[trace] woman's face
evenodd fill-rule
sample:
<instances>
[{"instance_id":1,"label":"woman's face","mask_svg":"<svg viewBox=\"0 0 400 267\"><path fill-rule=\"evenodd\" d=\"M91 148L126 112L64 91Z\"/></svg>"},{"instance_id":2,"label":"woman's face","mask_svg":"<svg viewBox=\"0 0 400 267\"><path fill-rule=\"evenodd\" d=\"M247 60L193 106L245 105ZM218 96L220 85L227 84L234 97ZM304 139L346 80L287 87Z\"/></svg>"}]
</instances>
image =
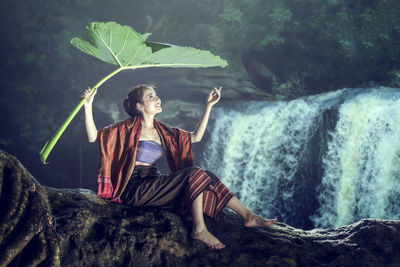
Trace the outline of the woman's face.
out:
<instances>
[{"instance_id":1,"label":"woman's face","mask_svg":"<svg viewBox=\"0 0 400 267\"><path fill-rule=\"evenodd\" d=\"M137 103L138 106L137 106L140 111L145 114L157 114L162 112L161 103L161 101L156 92L153 88L146 88L143 93L143 96L142 103Z\"/></svg>"}]
</instances>

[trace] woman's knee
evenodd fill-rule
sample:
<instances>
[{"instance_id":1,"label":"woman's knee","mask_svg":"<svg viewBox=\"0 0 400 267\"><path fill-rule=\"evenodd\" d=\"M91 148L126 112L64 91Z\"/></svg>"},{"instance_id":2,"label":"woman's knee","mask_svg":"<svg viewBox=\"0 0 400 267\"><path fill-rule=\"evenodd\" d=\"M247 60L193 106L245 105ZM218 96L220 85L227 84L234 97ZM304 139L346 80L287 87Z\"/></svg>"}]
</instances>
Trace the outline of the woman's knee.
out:
<instances>
[{"instance_id":1,"label":"woman's knee","mask_svg":"<svg viewBox=\"0 0 400 267\"><path fill-rule=\"evenodd\" d=\"M202 172L206 173L209 176L214 179L220 180L219 179L212 171L208 170L206 170L198 166L192 166L190 167L186 167L188 168L184 169L191 173Z\"/></svg>"},{"instance_id":2,"label":"woman's knee","mask_svg":"<svg viewBox=\"0 0 400 267\"><path fill-rule=\"evenodd\" d=\"M215 182L216 182L220 180L212 171L208 170L204 170L207 175Z\"/></svg>"},{"instance_id":3,"label":"woman's knee","mask_svg":"<svg viewBox=\"0 0 400 267\"><path fill-rule=\"evenodd\" d=\"M192 166L187 168L186 167L187 171L191 172L195 172L204 171L201 167L196 166Z\"/></svg>"},{"instance_id":4,"label":"woman's knee","mask_svg":"<svg viewBox=\"0 0 400 267\"><path fill-rule=\"evenodd\" d=\"M193 167L188 167L187 169L190 175L191 174L205 174L209 177L211 178L214 183L220 181L220 179L212 172L208 170L206 170L200 167L196 166L191 166Z\"/></svg>"},{"instance_id":5,"label":"woman's knee","mask_svg":"<svg viewBox=\"0 0 400 267\"><path fill-rule=\"evenodd\" d=\"M200 167L196 166L192 166L185 169L185 170L190 177L195 176L206 174L205 170L204 170Z\"/></svg>"}]
</instances>

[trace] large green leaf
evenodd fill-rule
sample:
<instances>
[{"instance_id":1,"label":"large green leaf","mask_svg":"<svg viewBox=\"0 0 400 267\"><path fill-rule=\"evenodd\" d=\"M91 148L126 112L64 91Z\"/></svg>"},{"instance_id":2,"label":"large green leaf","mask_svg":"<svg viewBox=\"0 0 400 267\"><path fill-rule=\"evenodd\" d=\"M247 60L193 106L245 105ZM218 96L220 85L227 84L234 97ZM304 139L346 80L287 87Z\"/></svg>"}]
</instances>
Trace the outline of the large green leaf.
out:
<instances>
[{"instance_id":1,"label":"large green leaf","mask_svg":"<svg viewBox=\"0 0 400 267\"><path fill-rule=\"evenodd\" d=\"M211 54L210 52L188 47L181 47L158 43L146 42L146 39L151 35L148 33L141 35L128 26L122 26L115 22L92 22L86 27L88 31L90 42L78 37L72 39L71 42L74 47L105 62L116 65L125 69L130 69L150 67L211 67L218 66L225 67L228 63L219 57Z\"/></svg>"}]
</instances>

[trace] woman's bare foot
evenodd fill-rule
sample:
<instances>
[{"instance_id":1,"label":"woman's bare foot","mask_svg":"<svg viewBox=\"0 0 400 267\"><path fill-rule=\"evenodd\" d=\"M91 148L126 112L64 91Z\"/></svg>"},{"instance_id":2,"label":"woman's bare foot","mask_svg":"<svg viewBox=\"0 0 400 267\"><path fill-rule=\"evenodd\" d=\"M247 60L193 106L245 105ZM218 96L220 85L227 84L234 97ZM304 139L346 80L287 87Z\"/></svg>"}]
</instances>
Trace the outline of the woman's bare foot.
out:
<instances>
[{"instance_id":1,"label":"woman's bare foot","mask_svg":"<svg viewBox=\"0 0 400 267\"><path fill-rule=\"evenodd\" d=\"M253 213L249 213L248 217L247 215L244 221L244 226L249 227L268 227L275 223L278 220L276 219L266 219Z\"/></svg>"},{"instance_id":2,"label":"woman's bare foot","mask_svg":"<svg viewBox=\"0 0 400 267\"><path fill-rule=\"evenodd\" d=\"M194 229L191 234L192 239L196 239L202 242L207 246L212 249L216 249L217 250L225 248L225 245L221 242L205 228L204 229L199 231Z\"/></svg>"}]
</instances>

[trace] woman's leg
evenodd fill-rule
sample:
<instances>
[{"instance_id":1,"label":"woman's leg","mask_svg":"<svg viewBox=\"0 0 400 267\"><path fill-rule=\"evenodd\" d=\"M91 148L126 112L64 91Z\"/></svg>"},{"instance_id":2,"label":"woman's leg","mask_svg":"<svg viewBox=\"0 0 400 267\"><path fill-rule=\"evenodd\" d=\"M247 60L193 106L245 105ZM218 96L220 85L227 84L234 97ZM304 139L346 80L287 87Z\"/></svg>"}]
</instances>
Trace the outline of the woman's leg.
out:
<instances>
[{"instance_id":1,"label":"woman's leg","mask_svg":"<svg viewBox=\"0 0 400 267\"><path fill-rule=\"evenodd\" d=\"M225 205L233 210L241 216L244 220L244 225L247 227L267 227L271 225L276 222L276 219L271 220L267 220L255 214L245 207L223 184L215 174L210 171L205 170L208 176L213 179L214 183L214 189L216 190L219 200L226 200L220 202L217 208L217 211L220 211Z\"/></svg>"},{"instance_id":2,"label":"woman's leg","mask_svg":"<svg viewBox=\"0 0 400 267\"><path fill-rule=\"evenodd\" d=\"M193 229L191 235L192 238L201 241L209 247L213 249L221 249L226 246L218 240L215 236L210 233L206 227L204 220L203 213L203 193L200 193L196 199L192 202L191 211L192 216L193 220Z\"/></svg>"},{"instance_id":3,"label":"woman's leg","mask_svg":"<svg viewBox=\"0 0 400 267\"><path fill-rule=\"evenodd\" d=\"M226 206L233 210L238 214L244 219L244 226L249 227L267 227L273 224L278 220L276 219L269 220L257 215L248 209L234 196L227 202Z\"/></svg>"}]
</instances>

